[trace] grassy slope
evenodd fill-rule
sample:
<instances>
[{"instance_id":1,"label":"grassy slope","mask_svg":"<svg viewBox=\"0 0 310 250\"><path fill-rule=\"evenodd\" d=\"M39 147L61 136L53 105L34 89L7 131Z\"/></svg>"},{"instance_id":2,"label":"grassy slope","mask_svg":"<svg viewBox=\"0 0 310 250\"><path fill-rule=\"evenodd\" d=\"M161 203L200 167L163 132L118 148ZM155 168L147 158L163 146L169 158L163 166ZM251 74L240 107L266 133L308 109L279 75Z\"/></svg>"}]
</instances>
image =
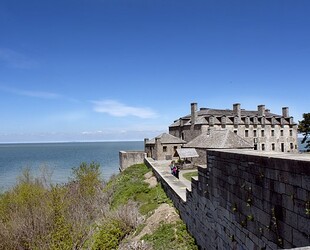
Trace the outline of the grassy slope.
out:
<instances>
[{"instance_id":1,"label":"grassy slope","mask_svg":"<svg viewBox=\"0 0 310 250\"><path fill-rule=\"evenodd\" d=\"M120 245L130 241L135 232L143 230L145 226L151 225L146 223L154 218L149 216L157 214L153 212L162 204L173 205L159 184L151 189L148 184L144 182L144 174L150 171L144 164L135 165L115 176L106 184L101 182L99 165L94 163L88 164L84 163L73 170L73 180L64 185L50 185L45 182L45 178L34 179L29 171L24 171L18 184L6 193L0 195L0 249L117 249ZM176 215L177 221L169 224L163 223L152 233L144 235L143 239L146 244L139 242L144 246L139 249L197 249L193 238L187 233L185 225ZM161 213L165 222L166 210ZM125 247L122 249L138 249Z\"/></svg>"},{"instance_id":2,"label":"grassy slope","mask_svg":"<svg viewBox=\"0 0 310 250\"><path fill-rule=\"evenodd\" d=\"M139 209L141 213L148 216L161 204L164 203L173 204L167 196L159 184L153 188L149 188L147 183L144 182L144 174L150 171L144 164L140 164L132 166L111 180L108 184L107 188L114 188L115 192L112 201L113 206L116 207L121 204L124 204L130 200L136 201L140 204ZM194 240L187 232L185 225L180 218L176 223L168 224L164 223L152 233L144 236L143 240L151 244L154 249L198 249L194 242ZM138 228L142 231L143 224Z\"/></svg>"}]
</instances>

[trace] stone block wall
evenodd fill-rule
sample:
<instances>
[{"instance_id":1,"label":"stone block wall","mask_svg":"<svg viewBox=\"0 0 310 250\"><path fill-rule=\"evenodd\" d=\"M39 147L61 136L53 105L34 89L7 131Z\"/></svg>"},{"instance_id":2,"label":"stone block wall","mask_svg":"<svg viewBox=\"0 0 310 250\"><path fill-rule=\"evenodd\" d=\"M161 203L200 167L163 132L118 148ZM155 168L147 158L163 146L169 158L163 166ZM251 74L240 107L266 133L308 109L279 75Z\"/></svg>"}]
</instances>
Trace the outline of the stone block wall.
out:
<instances>
[{"instance_id":1,"label":"stone block wall","mask_svg":"<svg viewBox=\"0 0 310 250\"><path fill-rule=\"evenodd\" d=\"M169 189L169 184L162 182L168 196L172 199L189 231L193 235L201 249L275 249L301 247L310 245L310 158L299 155L294 155L278 153L265 153L254 151L243 152L236 150L207 150L207 168L198 167L198 179L192 179L192 191L187 190L186 201L182 201L174 191Z\"/></svg>"},{"instance_id":2,"label":"stone block wall","mask_svg":"<svg viewBox=\"0 0 310 250\"><path fill-rule=\"evenodd\" d=\"M119 170L122 171L126 169L128 167L135 164L139 164L144 163L144 158L146 157L146 153L143 151L120 151L119 154L119 159L120 165Z\"/></svg>"}]
</instances>

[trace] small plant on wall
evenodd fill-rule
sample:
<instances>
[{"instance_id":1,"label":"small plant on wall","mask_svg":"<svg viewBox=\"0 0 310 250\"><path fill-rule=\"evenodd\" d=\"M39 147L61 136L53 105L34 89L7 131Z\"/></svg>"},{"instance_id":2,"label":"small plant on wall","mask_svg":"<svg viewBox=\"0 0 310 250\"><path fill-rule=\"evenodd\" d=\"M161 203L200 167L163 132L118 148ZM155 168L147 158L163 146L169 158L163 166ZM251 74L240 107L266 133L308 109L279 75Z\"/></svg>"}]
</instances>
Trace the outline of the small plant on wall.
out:
<instances>
[{"instance_id":1,"label":"small plant on wall","mask_svg":"<svg viewBox=\"0 0 310 250\"><path fill-rule=\"evenodd\" d=\"M309 216L310 214L310 201L307 201L305 207L306 207L305 210L305 214Z\"/></svg>"},{"instance_id":2,"label":"small plant on wall","mask_svg":"<svg viewBox=\"0 0 310 250\"><path fill-rule=\"evenodd\" d=\"M238 211L237 206L237 204L235 202L232 207L232 211L235 212L237 212Z\"/></svg>"}]
</instances>

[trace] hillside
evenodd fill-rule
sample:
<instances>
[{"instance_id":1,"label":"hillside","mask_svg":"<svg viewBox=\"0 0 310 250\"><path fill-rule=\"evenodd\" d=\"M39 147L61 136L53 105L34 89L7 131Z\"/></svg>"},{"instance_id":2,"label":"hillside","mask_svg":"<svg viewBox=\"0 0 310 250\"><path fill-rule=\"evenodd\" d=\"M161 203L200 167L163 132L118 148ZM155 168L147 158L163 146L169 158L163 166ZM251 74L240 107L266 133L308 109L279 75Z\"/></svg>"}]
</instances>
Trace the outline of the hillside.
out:
<instances>
[{"instance_id":1,"label":"hillside","mask_svg":"<svg viewBox=\"0 0 310 250\"><path fill-rule=\"evenodd\" d=\"M79 168L73 169L72 177L66 185L51 185L45 172L38 178L33 178L29 170L24 171L17 185L5 193L0 195L0 249L133 249L197 249L193 238L187 233L185 225L180 219L175 209L154 177L144 164L132 166L121 173L114 176L105 184L100 178L100 166L94 163L88 164L83 163Z\"/></svg>"}]
</instances>

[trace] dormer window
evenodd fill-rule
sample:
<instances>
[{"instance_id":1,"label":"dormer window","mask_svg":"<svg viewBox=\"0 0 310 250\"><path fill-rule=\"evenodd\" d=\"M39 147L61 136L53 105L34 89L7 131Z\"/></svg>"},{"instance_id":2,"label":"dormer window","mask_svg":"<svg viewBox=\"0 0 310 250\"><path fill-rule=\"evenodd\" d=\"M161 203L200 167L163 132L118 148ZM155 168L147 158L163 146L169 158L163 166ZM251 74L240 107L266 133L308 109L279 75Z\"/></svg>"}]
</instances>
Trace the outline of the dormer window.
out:
<instances>
[{"instance_id":1,"label":"dormer window","mask_svg":"<svg viewBox=\"0 0 310 250\"><path fill-rule=\"evenodd\" d=\"M289 120L290 125L294 124L293 123L293 117L290 117Z\"/></svg>"},{"instance_id":2,"label":"dormer window","mask_svg":"<svg viewBox=\"0 0 310 250\"><path fill-rule=\"evenodd\" d=\"M222 128L225 128L226 126L226 116L222 116L221 119Z\"/></svg>"},{"instance_id":3,"label":"dormer window","mask_svg":"<svg viewBox=\"0 0 310 250\"><path fill-rule=\"evenodd\" d=\"M212 126L214 125L214 118L215 117L211 116L209 118L209 125Z\"/></svg>"},{"instance_id":4,"label":"dormer window","mask_svg":"<svg viewBox=\"0 0 310 250\"><path fill-rule=\"evenodd\" d=\"M261 117L261 125L265 125L265 117Z\"/></svg>"},{"instance_id":5,"label":"dormer window","mask_svg":"<svg viewBox=\"0 0 310 250\"><path fill-rule=\"evenodd\" d=\"M258 117L256 116L254 117L253 118L253 122L256 126L258 123Z\"/></svg>"},{"instance_id":6,"label":"dormer window","mask_svg":"<svg viewBox=\"0 0 310 250\"><path fill-rule=\"evenodd\" d=\"M250 124L250 118L249 117L245 117L245 124L248 125Z\"/></svg>"},{"instance_id":7,"label":"dormer window","mask_svg":"<svg viewBox=\"0 0 310 250\"><path fill-rule=\"evenodd\" d=\"M239 117L234 117L234 124L237 125L238 125L239 121Z\"/></svg>"},{"instance_id":8,"label":"dormer window","mask_svg":"<svg viewBox=\"0 0 310 250\"><path fill-rule=\"evenodd\" d=\"M276 123L276 121L275 117L272 117L271 120L271 124L273 127Z\"/></svg>"}]
</instances>

